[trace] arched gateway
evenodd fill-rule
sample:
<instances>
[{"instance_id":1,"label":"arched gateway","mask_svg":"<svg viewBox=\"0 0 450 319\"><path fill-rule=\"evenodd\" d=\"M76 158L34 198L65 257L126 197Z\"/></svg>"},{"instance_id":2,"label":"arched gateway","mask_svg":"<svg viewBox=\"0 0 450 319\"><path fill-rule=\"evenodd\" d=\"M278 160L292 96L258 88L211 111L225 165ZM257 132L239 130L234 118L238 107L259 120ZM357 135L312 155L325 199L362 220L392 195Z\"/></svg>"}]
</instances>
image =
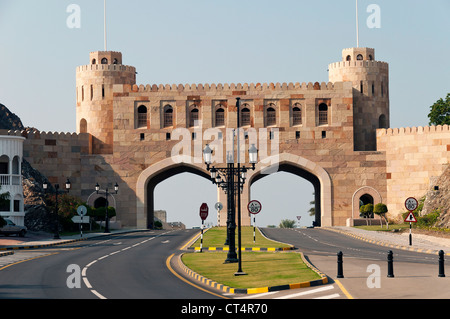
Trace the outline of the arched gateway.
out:
<instances>
[{"instance_id":1,"label":"arched gateway","mask_svg":"<svg viewBox=\"0 0 450 319\"><path fill-rule=\"evenodd\" d=\"M268 165L260 163L256 166L256 170L249 173L248 181L244 186L242 206L242 225L251 225L250 216L247 212L246 207L249 200L251 199L250 190L253 183L269 174L282 171L291 173L306 179L314 185L316 197L316 225L331 226L332 222L331 213L332 209L331 204L331 180L327 172L320 166L306 159L296 155L283 153L279 155L266 158L264 162L272 164ZM137 218L138 224L142 227L152 228L154 206L154 191L156 186L161 182L175 175L182 173L192 173L206 178L210 181L210 175L203 164L181 163L175 163L171 158L159 162L151 166L142 172L139 177L136 186L137 200L136 204L137 210ZM221 226L225 226L226 217L222 216L217 219L221 221ZM218 188L219 198L225 198L225 194Z\"/></svg>"}]
</instances>

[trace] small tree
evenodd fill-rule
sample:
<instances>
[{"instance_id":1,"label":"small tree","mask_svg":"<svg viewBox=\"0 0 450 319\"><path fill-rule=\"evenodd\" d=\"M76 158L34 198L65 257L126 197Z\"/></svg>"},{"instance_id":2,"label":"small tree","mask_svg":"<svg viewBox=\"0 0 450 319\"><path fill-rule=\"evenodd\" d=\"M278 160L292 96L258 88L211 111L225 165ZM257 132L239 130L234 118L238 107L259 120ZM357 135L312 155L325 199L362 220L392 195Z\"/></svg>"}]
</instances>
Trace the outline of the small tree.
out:
<instances>
[{"instance_id":1,"label":"small tree","mask_svg":"<svg viewBox=\"0 0 450 319\"><path fill-rule=\"evenodd\" d=\"M389 229L389 226L388 221L386 215L386 214L388 211L388 209L386 205L382 203L379 203L375 205L374 210L373 212L378 215L380 216L380 222L382 217L385 219L386 223L387 229Z\"/></svg>"},{"instance_id":2,"label":"small tree","mask_svg":"<svg viewBox=\"0 0 450 319\"><path fill-rule=\"evenodd\" d=\"M441 98L436 103L431 106L431 110L428 116L430 120L430 125L446 125L444 124L450 125L450 93L448 93L445 100Z\"/></svg>"},{"instance_id":3,"label":"small tree","mask_svg":"<svg viewBox=\"0 0 450 319\"><path fill-rule=\"evenodd\" d=\"M281 228L293 228L295 227L295 223L297 223L293 220L289 220L285 219L286 220L282 220L279 226Z\"/></svg>"},{"instance_id":4,"label":"small tree","mask_svg":"<svg viewBox=\"0 0 450 319\"><path fill-rule=\"evenodd\" d=\"M368 219L369 218L373 216L374 205L372 204L368 204L360 207L360 216L366 219L366 223L368 227L369 224Z\"/></svg>"}]
</instances>

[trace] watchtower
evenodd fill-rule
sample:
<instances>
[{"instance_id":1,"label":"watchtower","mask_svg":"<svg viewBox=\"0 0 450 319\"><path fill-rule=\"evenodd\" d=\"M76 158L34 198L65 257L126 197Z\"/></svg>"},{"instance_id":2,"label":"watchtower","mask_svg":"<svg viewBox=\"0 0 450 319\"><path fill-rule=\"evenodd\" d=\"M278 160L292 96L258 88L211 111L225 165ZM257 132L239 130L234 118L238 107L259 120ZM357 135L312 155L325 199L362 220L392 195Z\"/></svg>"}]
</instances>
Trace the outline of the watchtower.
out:
<instances>
[{"instance_id":1,"label":"watchtower","mask_svg":"<svg viewBox=\"0 0 450 319\"><path fill-rule=\"evenodd\" d=\"M389 67L387 63L375 60L375 50L371 48L351 48L342 50L342 62L333 63L329 65L329 82L352 82L354 91L353 109L354 135L354 147L355 151L374 151L377 149L376 140L376 129L381 128L389 128Z\"/></svg>"},{"instance_id":2,"label":"watchtower","mask_svg":"<svg viewBox=\"0 0 450 319\"><path fill-rule=\"evenodd\" d=\"M112 154L113 150L113 86L118 84L121 85L132 85L136 84L136 69L131 66L122 65L122 56L121 52L105 51L90 52L90 64L78 67L76 71L77 107L76 115L77 117L77 133L90 133L92 136L92 154Z\"/></svg>"}]
</instances>

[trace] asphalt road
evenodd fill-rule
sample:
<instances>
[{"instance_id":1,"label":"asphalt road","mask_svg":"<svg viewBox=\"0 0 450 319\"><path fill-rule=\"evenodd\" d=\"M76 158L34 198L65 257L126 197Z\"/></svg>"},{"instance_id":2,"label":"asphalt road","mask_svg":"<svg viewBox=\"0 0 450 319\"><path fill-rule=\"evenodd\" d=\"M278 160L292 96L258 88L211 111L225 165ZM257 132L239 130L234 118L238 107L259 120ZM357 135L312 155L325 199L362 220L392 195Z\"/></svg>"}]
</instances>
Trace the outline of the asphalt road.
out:
<instances>
[{"instance_id":1,"label":"asphalt road","mask_svg":"<svg viewBox=\"0 0 450 319\"><path fill-rule=\"evenodd\" d=\"M23 261L3 267L0 272L0 298L5 299L184 299L188 296L192 299L209 299L218 297L190 285L176 276L167 268L166 263L168 258L199 231L187 230L185 231L152 231L141 233L122 234L100 239L93 239L68 245L42 250L16 251L15 259L24 256ZM30 260L26 258L35 258Z\"/></svg>"},{"instance_id":2,"label":"asphalt road","mask_svg":"<svg viewBox=\"0 0 450 319\"><path fill-rule=\"evenodd\" d=\"M272 229L263 229L266 235L272 239L291 244L303 252L312 264L328 276L330 284L338 285L340 289L339 295L351 299L450 299L450 277L438 278L438 256L429 254L385 247L369 243L344 235L335 232L322 229L302 229L294 230ZM387 278L387 254L389 250L393 251L394 261L393 268L394 278ZM340 250L343 254L343 270L344 278L337 279L337 254Z\"/></svg>"}]
</instances>

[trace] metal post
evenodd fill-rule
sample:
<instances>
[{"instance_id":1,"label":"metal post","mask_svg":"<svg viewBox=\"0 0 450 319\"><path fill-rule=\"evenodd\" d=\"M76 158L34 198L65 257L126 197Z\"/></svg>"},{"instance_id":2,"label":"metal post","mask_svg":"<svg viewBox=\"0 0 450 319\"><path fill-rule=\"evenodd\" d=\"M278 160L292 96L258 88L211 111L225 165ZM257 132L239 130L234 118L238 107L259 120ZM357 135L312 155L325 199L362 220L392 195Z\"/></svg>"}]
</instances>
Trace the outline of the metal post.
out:
<instances>
[{"instance_id":1,"label":"metal post","mask_svg":"<svg viewBox=\"0 0 450 319\"><path fill-rule=\"evenodd\" d=\"M106 188L105 197L106 197L106 201L105 222L105 229L104 233L110 233L109 227L109 223L108 208L108 197L109 193L108 192L108 188Z\"/></svg>"},{"instance_id":2,"label":"metal post","mask_svg":"<svg viewBox=\"0 0 450 319\"><path fill-rule=\"evenodd\" d=\"M412 246L412 224L410 221L410 225L409 240L409 245Z\"/></svg>"},{"instance_id":3,"label":"metal post","mask_svg":"<svg viewBox=\"0 0 450 319\"><path fill-rule=\"evenodd\" d=\"M439 252L439 276L437 277L445 277L444 262L444 252L445 251L441 250Z\"/></svg>"},{"instance_id":4,"label":"metal post","mask_svg":"<svg viewBox=\"0 0 450 319\"><path fill-rule=\"evenodd\" d=\"M393 263L393 252L390 250L388 253L388 273L387 277L390 278L394 278Z\"/></svg>"},{"instance_id":5,"label":"metal post","mask_svg":"<svg viewBox=\"0 0 450 319\"><path fill-rule=\"evenodd\" d=\"M59 184L56 184L55 187L56 192L55 193L55 213L56 221L55 219L56 227L54 237L54 239L60 239L59 230L59 223L58 206L58 198L59 188Z\"/></svg>"},{"instance_id":6,"label":"metal post","mask_svg":"<svg viewBox=\"0 0 450 319\"><path fill-rule=\"evenodd\" d=\"M227 175L228 201L229 205L228 208L228 212L229 218L227 222L227 226L229 234L229 251L225 263L237 263L238 261L236 252L235 237L236 222L235 221L236 217L235 211L234 188L234 174L235 176L234 163L230 161L228 165Z\"/></svg>"},{"instance_id":7,"label":"metal post","mask_svg":"<svg viewBox=\"0 0 450 319\"><path fill-rule=\"evenodd\" d=\"M235 276L246 275L242 269L242 253L241 230L241 193L240 189L241 181L241 177L240 154L240 98L237 98L236 106L237 110L237 175L237 190L238 220L238 252L239 256L238 261L238 270L235 274Z\"/></svg>"},{"instance_id":8,"label":"metal post","mask_svg":"<svg viewBox=\"0 0 450 319\"><path fill-rule=\"evenodd\" d=\"M337 278L344 278L343 271L343 255L342 251L339 251L337 255L338 259L337 260L338 271L337 272Z\"/></svg>"},{"instance_id":9,"label":"metal post","mask_svg":"<svg viewBox=\"0 0 450 319\"><path fill-rule=\"evenodd\" d=\"M202 220L201 236L200 252L201 253L202 253L203 241L203 234L204 230L203 232L204 226L204 221Z\"/></svg>"}]
</instances>

